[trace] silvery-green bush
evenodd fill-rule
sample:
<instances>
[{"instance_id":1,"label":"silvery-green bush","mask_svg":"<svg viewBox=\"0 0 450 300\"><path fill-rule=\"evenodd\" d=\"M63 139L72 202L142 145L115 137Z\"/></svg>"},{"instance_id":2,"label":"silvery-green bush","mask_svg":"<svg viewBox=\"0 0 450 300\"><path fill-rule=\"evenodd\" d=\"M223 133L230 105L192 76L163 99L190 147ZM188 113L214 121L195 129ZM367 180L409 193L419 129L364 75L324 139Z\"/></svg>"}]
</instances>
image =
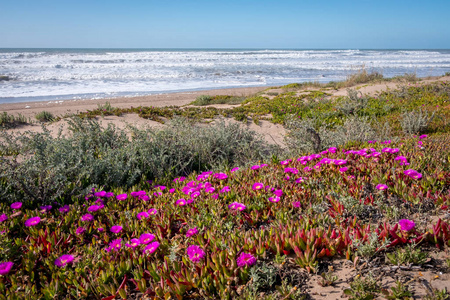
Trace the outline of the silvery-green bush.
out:
<instances>
[{"instance_id":1,"label":"silvery-green bush","mask_svg":"<svg viewBox=\"0 0 450 300\"><path fill-rule=\"evenodd\" d=\"M281 150L266 144L261 136L236 124L226 125L223 121L209 127L194 124L185 119L175 119L162 129L143 129L131 128L131 140L125 132L110 124L103 129L96 120L69 119L69 133L66 137L60 133L54 138L47 129L42 133L30 133L14 136L5 132L1 133L0 157L0 195L9 200L17 199L33 201L40 204L83 195L94 186L100 186L106 189L114 187L128 188L138 183L143 179L166 179L178 175L186 175L192 172L242 165L261 160L267 160L271 155Z\"/></svg>"}]
</instances>

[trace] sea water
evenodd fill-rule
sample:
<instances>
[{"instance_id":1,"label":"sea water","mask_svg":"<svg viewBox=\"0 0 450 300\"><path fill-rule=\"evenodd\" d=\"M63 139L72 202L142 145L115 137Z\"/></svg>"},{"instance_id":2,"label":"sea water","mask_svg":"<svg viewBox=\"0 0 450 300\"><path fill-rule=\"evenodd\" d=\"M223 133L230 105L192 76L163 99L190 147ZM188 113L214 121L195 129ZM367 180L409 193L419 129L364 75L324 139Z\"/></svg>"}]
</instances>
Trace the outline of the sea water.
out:
<instances>
[{"instance_id":1,"label":"sea water","mask_svg":"<svg viewBox=\"0 0 450 300\"><path fill-rule=\"evenodd\" d=\"M386 77L391 77L408 73L414 73L419 77L442 75L450 71L450 50L294 50L240 49L0 49L0 80L0 103L8 103L28 101L98 98L145 95L170 92L237 87L270 86L309 81L316 82L324 82L344 80L347 76L363 68L369 71L378 71Z\"/></svg>"}]
</instances>

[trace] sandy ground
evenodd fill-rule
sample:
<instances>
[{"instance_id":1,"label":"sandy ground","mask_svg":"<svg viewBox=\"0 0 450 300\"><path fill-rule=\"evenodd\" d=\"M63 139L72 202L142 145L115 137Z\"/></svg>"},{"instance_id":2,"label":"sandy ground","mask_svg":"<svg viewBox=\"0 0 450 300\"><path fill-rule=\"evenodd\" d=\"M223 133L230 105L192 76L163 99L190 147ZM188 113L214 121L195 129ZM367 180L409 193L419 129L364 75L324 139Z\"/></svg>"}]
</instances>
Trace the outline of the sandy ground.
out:
<instances>
[{"instance_id":1,"label":"sandy ground","mask_svg":"<svg viewBox=\"0 0 450 300\"><path fill-rule=\"evenodd\" d=\"M181 106L186 105L193 101L200 95L217 95L248 96L260 93L273 99L273 93L281 93L284 91L279 88L257 87L247 87L245 88L238 88L161 94L137 97L128 97L105 99L50 101L4 104L0 104L0 112L6 112L14 115L21 114L33 121L35 120L35 115L43 110L51 112L54 116L62 116L95 109L99 106L108 102L114 107L124 108L144 106L153 106L157 107L172 106ZM263 135L267 143L276 144L283 146L283 138L285 134L285 130L281 125L273 124L267 121L260 121L259 125L254 124L250 119L247 123L239 123ZM112 123L119 128L126 128L129 124L139 128L146 127L158 127L165 126L160 123L138 117L136 114L126 114L119 117L115 116L99 117L96 119L106 127L108 123ZM375 95L383 91L395 89L402 85L412 85L412 83L385 82L377 84L363 84L352 87L352 89L356 89L363 94ZM55 136L60 128L63 133L67 133L67 120L63 120L46 125L47 127ZM34 124L26 125L8 130L14 132L18 132L33 131L38 132L42 131L41 125L37 122ZM338 90L327 89L326 92L330 93L332 97L347 96L347 88L343 88ZM435 78L425 79L413 84L423 84L438 81L450 81L450 76ZM225 108L233 107L231 105L215 105L216 107ZM225 122L236 122L234 119L228 118ZM306 89L297 91L297 94L305 93Z\"/></svg>"}]
</instances>

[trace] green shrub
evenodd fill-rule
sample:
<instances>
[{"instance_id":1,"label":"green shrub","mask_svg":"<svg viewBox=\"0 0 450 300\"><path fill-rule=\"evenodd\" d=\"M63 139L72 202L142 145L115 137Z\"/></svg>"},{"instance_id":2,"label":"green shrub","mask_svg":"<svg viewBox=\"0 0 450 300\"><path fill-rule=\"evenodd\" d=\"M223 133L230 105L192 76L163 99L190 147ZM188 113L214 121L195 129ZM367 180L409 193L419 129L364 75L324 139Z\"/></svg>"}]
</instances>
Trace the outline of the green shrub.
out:
<instances>
[{"instance_id":1,"label":"green shrub","mask_svg":"<svg viewBox=\"0 0 450 300\"><path fill-rule=\"evenodd\" d=\"M9 128L14 127L18 124L24 124L28 123L26 118L23 115L19 114L17 116L11 115L6 112L4 112L0 114L0 127L5 128Z\"/></svg>"},{"instance_id":2,"label":"green shrub","mask_svg":"<svg viewBox=\"0 0 450 300\"><path fill-rule=\"evenodd\" d=\"M207 105L210 104L211 100L213 99L212 96L208 95L201 95L197 97L195 101L191 103L192 105L201 106Z\"/></svg>"},{"instance_id":3,"label":"green shrub","mask_svg":"<svg viewBox=\"0 0 450 300\"><path fill-rule=\"evenodd\" d=\"M54 120L55 119L54 115L50 112L46 111L42 111L38 113L35 116L36 119L41 122L49 122Z\"/></svg>"}]
</instances>

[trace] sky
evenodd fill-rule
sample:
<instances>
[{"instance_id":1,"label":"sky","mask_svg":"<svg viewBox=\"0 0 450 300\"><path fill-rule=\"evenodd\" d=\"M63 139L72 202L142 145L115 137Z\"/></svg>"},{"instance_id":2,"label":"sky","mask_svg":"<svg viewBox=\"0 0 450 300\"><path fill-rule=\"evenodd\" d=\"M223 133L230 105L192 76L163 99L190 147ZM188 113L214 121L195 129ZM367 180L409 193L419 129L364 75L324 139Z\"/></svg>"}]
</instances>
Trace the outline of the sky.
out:
<instances>
[{"instance_id":1,"label":"sky","mask_svg":"<svg viewBox=\"0 0 450 300\"><path fill-rule=\"evenodd\" d=\"M450 49L450 0L358 0L201 0L56 0L0 0L0 48L210 48L321 49Z\"/></svg>"}]
</instances>

